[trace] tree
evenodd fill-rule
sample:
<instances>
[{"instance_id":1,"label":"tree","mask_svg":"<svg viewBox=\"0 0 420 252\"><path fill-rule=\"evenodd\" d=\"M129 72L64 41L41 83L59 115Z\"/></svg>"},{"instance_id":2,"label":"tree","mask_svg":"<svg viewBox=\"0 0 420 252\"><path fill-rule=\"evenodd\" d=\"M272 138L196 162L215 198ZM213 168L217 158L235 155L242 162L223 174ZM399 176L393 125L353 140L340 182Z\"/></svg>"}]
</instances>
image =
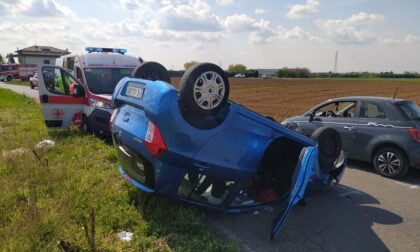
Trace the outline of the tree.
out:
<instances>
[{"instance_id":1,"label":"tree","mask_svg":"<svg viewBox=\"0 0 420 252\"><path fill-rule=\"evenodd\" d=\"M4 64L4 59L2 55L0 53L0 64Z\"/></svg>"},{"instance_id":2,"label":"tree","mask_svg":"<svg viewBox=\"0 0 420 252\"><path fill-rule=\"evenodd\" d=\"M197 61L188 61L190 62L185 62L184 65L184 69L186 70L192 66L198 63Z\"/></svg>"},{"instance_id":3,"label":"tree","mask_svg":"<svg viewBox=\"0 0 420 252\"><path fill-rule=\"evenodd\" d=\"M15 63L15 61L12 53L10 53L6 55L6 58L8 58L8 63Z\"/></svg>"},{"instance_id":4,"label":"tree","mask_svg":"<svg viewBox=\"0 0 420 252\"><path fill-rule=\"evenodd\" d=\"M247 68L245 65L241 64L233 64L228 67L228 72L236 72L234 73L244 72L248 69Z\"/></svg>"}]
</instances>

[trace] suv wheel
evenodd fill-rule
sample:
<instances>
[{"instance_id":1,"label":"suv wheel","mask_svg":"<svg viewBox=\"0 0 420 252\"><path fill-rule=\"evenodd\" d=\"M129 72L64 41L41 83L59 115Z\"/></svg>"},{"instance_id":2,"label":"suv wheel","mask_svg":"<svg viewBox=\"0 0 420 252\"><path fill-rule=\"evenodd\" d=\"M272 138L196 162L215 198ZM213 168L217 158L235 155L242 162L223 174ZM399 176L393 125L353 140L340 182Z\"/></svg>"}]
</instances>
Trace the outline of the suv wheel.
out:
<instances>
[{"instance_id":1,"label":"suv wheel","mask_svg":"<svg viewBox=\"0 0 420 252\"><path fill-rule=\"evenodd\" d=\"M379 174L385 177L391 178L395 178L402 177L407 173L409 168L406 157L403 152L398 149L394 147L384 147L377 151L374 156L373 161L374 167Z\"/></svg>"}]
</instances>

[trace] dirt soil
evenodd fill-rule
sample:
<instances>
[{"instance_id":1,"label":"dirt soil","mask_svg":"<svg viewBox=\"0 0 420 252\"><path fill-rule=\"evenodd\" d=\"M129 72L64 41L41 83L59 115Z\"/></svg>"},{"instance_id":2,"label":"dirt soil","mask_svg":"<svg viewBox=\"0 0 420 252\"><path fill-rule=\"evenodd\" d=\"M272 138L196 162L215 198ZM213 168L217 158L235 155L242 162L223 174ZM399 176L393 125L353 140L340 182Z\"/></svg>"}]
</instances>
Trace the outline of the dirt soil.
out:
<instances>
[{"instance_id":1,"label":"dirt soil","mask_svg":"<svg viewBox=\"0 0 420 252\"><path fill-rule=\"evenodd\" d=\"M396 98L402 98L414 101L418 104L420 103L420 80L401 80L373 79L371 80L361 79L269 79L243 78L245 79L230 78L230 99L250 109L262 114L274 117L278 122L292 116L301 114L308 110L313 106L328 99L346 96L379 96L392 97L397 87L399 88ZM171 81L177 88L179 85L179 78L175 78Z\"/></svg>"}]
</instances>

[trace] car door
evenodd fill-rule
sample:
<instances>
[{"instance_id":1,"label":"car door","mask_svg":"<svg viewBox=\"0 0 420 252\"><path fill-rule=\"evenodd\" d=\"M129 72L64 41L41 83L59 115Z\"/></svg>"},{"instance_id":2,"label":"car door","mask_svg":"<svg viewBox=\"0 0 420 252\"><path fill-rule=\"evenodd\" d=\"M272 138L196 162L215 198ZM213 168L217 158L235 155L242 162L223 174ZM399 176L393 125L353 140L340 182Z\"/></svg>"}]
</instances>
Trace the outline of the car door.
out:
<instances>
[{"instance_id":1,"label":"car door","mask_svg":"<svg viewBox=\"0 0 420 252\"><path fill-rule=\"evenodd\" d=\"M343 101L333 101L326 104L314 110L313 115L312 123L316 124L317 128L324 126L331 127L335 129L339 132L342 139L342 146L345 153L350 153L352 150L356 139L358 127L358 122L357 113L359 105L358 101L350 100Z\"/></svg>"},{"instance_id":2,"label":"car door","mask_svg":"<svg viewBox=\"0 0 420 252\"><path fill-rule=\"evenodd\" d=\"M80 82L69 73L60 67L54 66L40 66L38 69L38 81L40 100L43 116L47 127L52 128L67 128L72 124L78 124L80 121L81 112L84 105L88 105L88 101L86 97L84 89Z\"/></svg>"},{"instance_id":3,"label":"car door","mask_svg":"<svg viewBox=\"0 0 420 252\"><path fill-rule=\"evenodd\" d=\"M290 192L288 197L288 201L284 204L283 208L278 216L274 219L271 232L271 239L275 238L279 235L281 227L290 213L293 207L303 198L310 176L313 169L315 169L314 165L317 165L317 155L318 149L315 145L310 147L305 147L301 152L297 166L297 168L293 175Z\"/></svg>"}]
</instances>

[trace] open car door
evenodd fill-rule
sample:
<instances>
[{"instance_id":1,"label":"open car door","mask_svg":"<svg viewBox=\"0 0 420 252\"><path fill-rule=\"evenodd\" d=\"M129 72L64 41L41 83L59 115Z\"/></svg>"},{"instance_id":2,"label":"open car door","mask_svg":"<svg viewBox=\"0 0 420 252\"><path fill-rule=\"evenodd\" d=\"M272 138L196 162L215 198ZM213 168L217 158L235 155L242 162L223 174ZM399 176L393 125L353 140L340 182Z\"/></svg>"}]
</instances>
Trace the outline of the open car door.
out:
<instances>
[{"instance_id":1,"label":"open car door","mask_svg":"<svg viewBox=\"0 0 420 252\"><path fill-rule=\"evenodd\" d=\"M297 166L293 175L290 191L288 198L288 200L285 204L280 214L274 220L272 229L271 234L271 239L275 238L279 235L280 229L293 207L295 205L303 198L312 170L316 164L317 160L317 155L318 149L317 145L312 147L306 147L302 149Z\"/></svg>"},{"instance_id":2,"label":"open car door","mask_svg":"<svg viewBox=\"0 0 420 252\"><path fill-rule=\"evenodd\" d=\"M55 66L40 66L38 69L38 86L43 116L47 127L52 128L67 128L72 124L80 124L81 120L81 112L84 105L88 105L88 102L83 85L73 76L62 68Z\"/></svg>"}]
</instances>

